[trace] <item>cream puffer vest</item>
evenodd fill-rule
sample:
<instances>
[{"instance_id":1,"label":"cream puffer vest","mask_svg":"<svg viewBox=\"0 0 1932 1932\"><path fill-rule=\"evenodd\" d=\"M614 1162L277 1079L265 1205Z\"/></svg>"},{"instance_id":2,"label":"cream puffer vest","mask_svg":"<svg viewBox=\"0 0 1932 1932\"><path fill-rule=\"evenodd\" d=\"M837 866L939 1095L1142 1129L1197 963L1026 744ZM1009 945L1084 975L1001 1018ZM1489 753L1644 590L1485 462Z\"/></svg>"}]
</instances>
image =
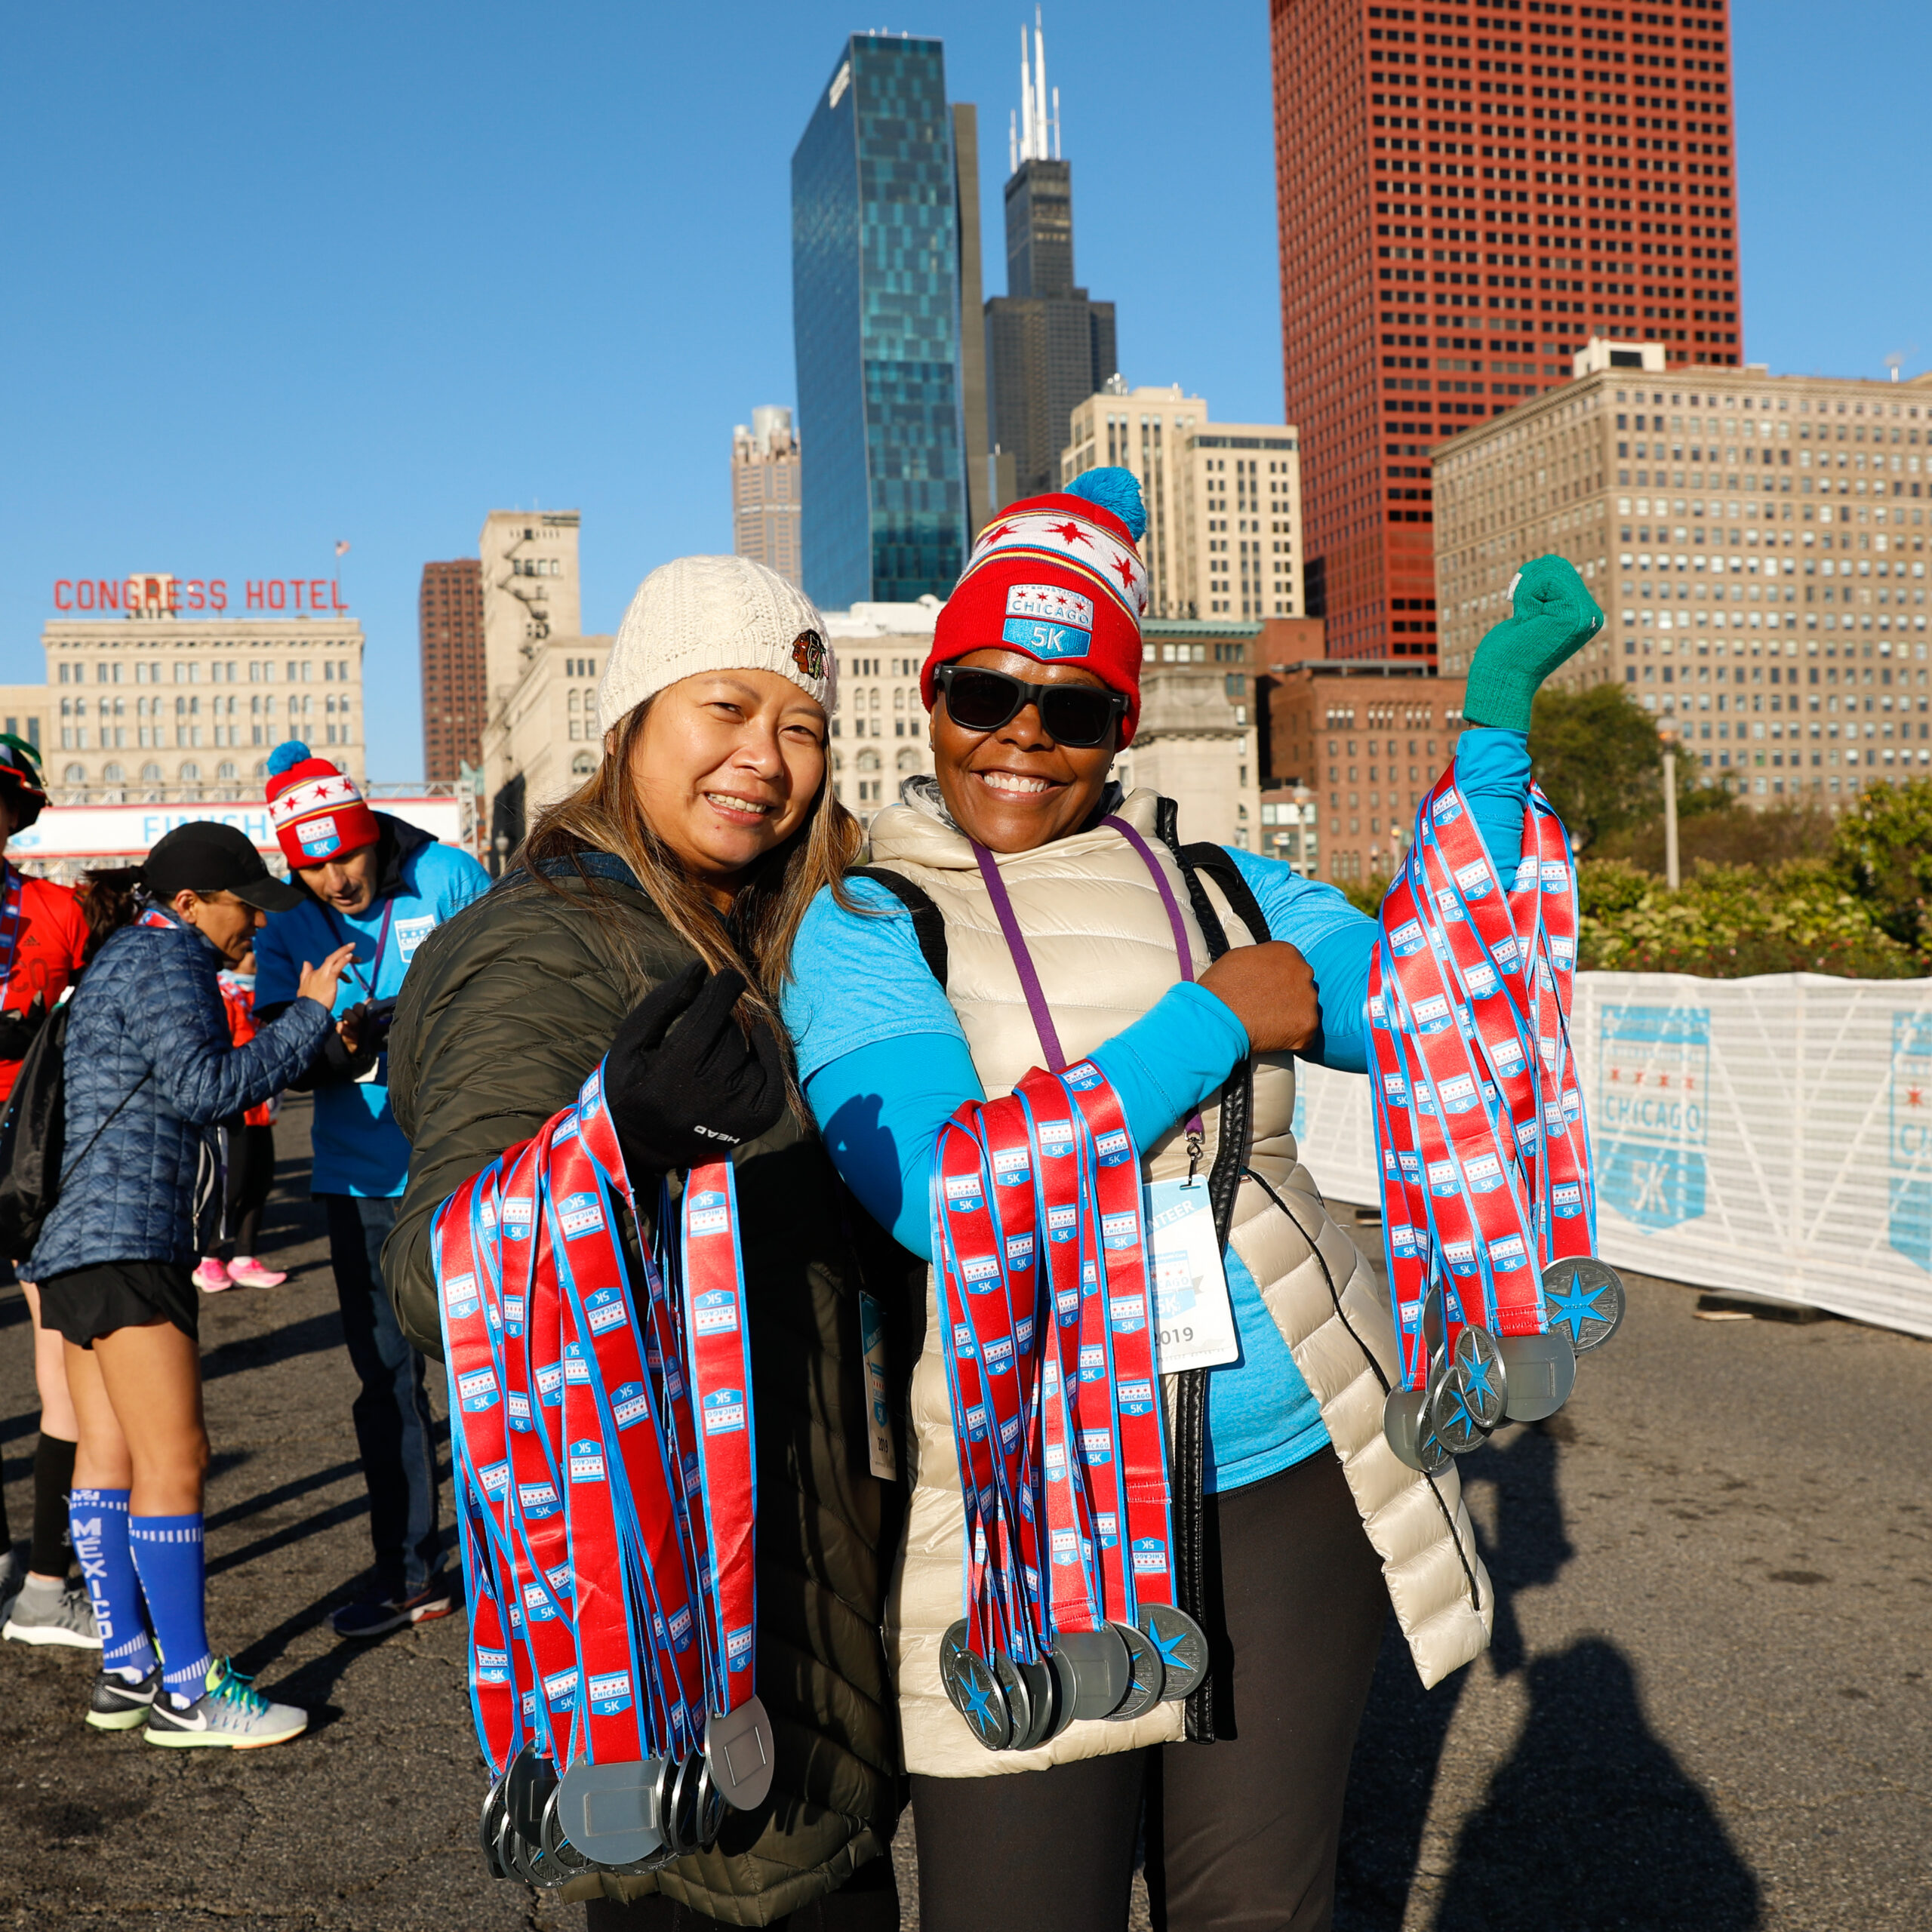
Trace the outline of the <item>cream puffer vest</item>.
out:
<instances>
[{"instance_id":1,"label":"cream puffer vest","mask_svg":"<svg viewBox=\"0 0 1932 1932\"><path fill-rule=\"evenodd\" d=\"M1266 1179L1284 1207L1245 1177L1234 1198L1230 1237L1320 1406L1425 1686L1476 1657L1487 1643L1494 1601L1453 1471L1429 1482L1401 1463L1386 1445L1381 1426L1384 1386L1398 1359L1387 1297L1351 1239L1330 1218L1293 1140L1294 1063L1284 1054L1254 1062L1248 1168ZM1171 1703L1133 1723L1080 1722L1035 1751L990 1754L978 1745L946 1697L938 1673L940 1638L959 1614L964 1512L930 1270L924 1342L911 1383L908 1436L913 1486L904 1546L888 1604L887 1641L897 1680L906 1769L918 1774L961 1777L1017 1772L1180 1738L1183 1712ZM1077 1060L1145 1014L1180 979L1174 935L1164 903L1143 859L1119 833L1103 826L998 861L1067 1057ZM903 804L882 811L872 824L870 860L919 888L943 915L948 992L989 1098L1005 1095L1043 1057L1021 984L968 841L926 809ZM1142 789L1117 808L1151 847L1183 914L1197 977L1211 961L1186 880L1157 831L1162 800ZM1149 1179L1186 1174L1189 1154L1179 1124L1142 1152ZM1254 943L1226 894L1197 874L1230 944ZM1203 1108L1208 1137L1203 1166L1211 1170L1220 1145L1224 1108Z\"/></svg>"}]
</instances>

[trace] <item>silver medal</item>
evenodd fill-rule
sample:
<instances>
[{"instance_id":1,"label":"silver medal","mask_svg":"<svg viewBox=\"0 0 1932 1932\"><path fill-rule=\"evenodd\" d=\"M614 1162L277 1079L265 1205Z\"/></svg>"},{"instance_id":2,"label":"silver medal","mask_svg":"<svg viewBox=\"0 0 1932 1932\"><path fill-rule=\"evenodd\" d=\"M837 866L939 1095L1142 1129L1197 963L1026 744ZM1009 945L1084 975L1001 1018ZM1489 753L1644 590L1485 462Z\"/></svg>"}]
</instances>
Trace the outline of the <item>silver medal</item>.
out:
<instances>
[{"instance_id":1,"label":"silver medal","mask_svg":"<svg viewBox=\"0 0 1932 1932\"><path fill-rule=\"evenodd\" d=\"M699 1848L700 1795L706 1766L702 1752L694 1752L678 1761L663 1817L666 1847L673 1857L681 1857Z\"/></svg>"},{"instance_id":2,"label":"silver medal","mask_svg":"<svg viewBox=\"0 0 1932 1932\"><path fill-rule=\"evenodd\" d=\"M715 1843L728 1810L732 1808L715 1783L708 1762L702 1772L697 1799L697 1829L700 1848L709 1849Z\"/></svg>"},{"instance_id":3,"label":"silver medal","mask_svg":"<svg viewBox=\"0 0 1932 1932\"><path fill-rule=\"evenodd\" d=\"M992 1666L971 1651L967 1641L968 1626L962 1618L949 1629L941 1642L940 1679L949 1699L984 1747L992 1751L1008 1749L1013 1739L1015 1718L1000 1681Z\"/></svg>"},{"instance_id":4,"label":"silver medal","mask_svg":"<svg viewBox=\"0 0 1932 1932\"><path fill-rule=\"evenodd\" d=\"M1057 1737L1070 1726L1079 1714L1080 1682L1078 1669L1070 1657L1062 1651L1048 1655L1044 1661L1052 1680L1051 1718L1045 1737Z\"/></svg>"},{"instance_id":5,"label":"silver medal","mask_svg":"<svg viewBox=\"0 0 1932 1932\"><path fill-rule=\"evenodd\" d=\"M1453 1455L1465 1454L1479 1445L1486 1435L1472 1414L1463 1396L1459 1378L1450 1362L1438 1362L1432 1370L1421 1411L1421 1424Z\"/></svg>"},{"instance_id":6,"label":"silver medal","mask_svg":"<svg viewBox=\"0 0 1932 1932\"><path fill-rule=\"evenodd\" d=\"M1017 1750L1029 1748L1037 1723L1043 1720L1040 1706L1045 1700L1044 1683L1003 1653L996 1653L990 1664L1010 1714L1010 1730L1006 1748Z\"/></svg>"},{"instance_id":7,"label":"silver medal","mask_svg":"<svg viewBox=\"0 0 1932 1932\"><path fill-rule=\"evenodd\" d=\"M727 1714L708 1717L703 1753L713 1783L724 1799L735 1809L749 1811L763 1803L770 1789L774 1768L775 1746L769 1719L761 1700L754 1696Z\"/></svg>"},{"instance_id":8,"label":"silver medal","mask_svg":"<svg viewBox=\"0 0 1932 1932\"><path fill-rule=\"evenodd\" d=\"M1561 1327L1578 1354L1601 1346L1614 1337L1623 1318L1627 1300L1623 1285L1616 1271L1597 1257L1586 1257L1555 1260L1542 1271L1541 1284L1549 1327L1552 1332Z\"/></svg>"},{"instance_id":9,"label":"silver medal","mask_svg":"<svg viewBox=\"0 0 1932 1932\"><path fill-rule=\"evenodd\" d=\"M1392 1389L1385 1401L1383 1428L1385 1437L1392 1451L1405 1465L1423 1473L1433 1475L1448 1465L1451 1454L1422 1420L1426 1390Z\"/></svg>"},{"instance_id":10,"label":"silver medal","mask_svg":"<svg viewBox=\"0 0 1932 1932\"><path fill-rule=\"evenodd\" d=\"M1026 1684L1030 1719L1023 1734L1016 1714L1015 1734L1012 1748L1020 1751L1035 1748L1053 1734L1059 1713L1056 1707L1054 1673L1048 1663L1039 1662L1028 1663L1003 1658L1017 1679Z\"/></svg>"},{"instance_id":11,"label":"silver medal","mask_svg":"<svg viewBox=\"0 0 1932 1932\"><path fill-rule=\"evenodd\" d=\"M1129 1656L1129 1685L1122 1700L1111 1714L1112 1721L1129 1721L1147 1713L1160 1702L1164 1684L1164 1671L1158 1651L1143 1632L1131 1625L1115 1624Z\"/></svg>"},{"instance_id":12,"label":"silver medal","mask_svg":"<svg viewBox=\"0 0 1932 1932\"><path fill-rule=\"evenodd\" d=\"M507 1815L505 1807L506 1780L500 1777L494 1780L485 1798L479 1820L478 1838L492 1877L506 1879L510 1875L499 1852L499 1844Z\"/></svg>"},{"instance_id":13,"label":"silver medal","mask_svg":"<svg viewBox=\"0 0 1932 1932\"><path fill-rule=\"evenodd\" d=\"M1472 1324L1465 1327L1457 1340L1452 1358L1452 1368L1466 1405L1477 1427L1487 1435L1503 1420L1507 1401L1506 1374L1495 1337L1487 1329Z\"/></svg>"},{"instance_id":14,"label":"silver medal","mask_svg":"<svg viewBox=\"0 0 1932 1932\"><path fill-rule=\"evenodd\" d=\"M1560 1408L1572 1392L1576 1377L1576 1355L1565 1331L1554 1327L1546 1336L1502 1337L1497 1344L1506 1371L1507 1419L1518 1423L1544 1420Z\"/></svg>"},{"instance_id":15,"label":"silver medal","mask_svg":"<svg viewBox=\"0 0 1932 1932\"><path fill-rule=\"evenodd\" d=\"M666 1765L663 1760L649 1759L640 1762L595 1764L581 1761L565 1771L558 1786L556 1805L558 1823L565 1836L585 1857L601 1866L615 1866L636 1864L659 1852L666 1843L659 1797Z\"/></svg>"},{"instance_id":16,"label":"silver medal","mask_svg":"<svg viewBox=\"0 0 1932 1932\"><path fill-rule=\"evenodd\" d=\"M1055 1656L1065 1657L1072 1666L1076 1684L1072 1715L1081 1721L1110 1717L1127 1694L1131 1675L1131 1658L1117 1627L1105 1623L1092 1632L1059 1632L1055 1638Z\"/></svg>"},{"instance_id":17,"label":"silver medal","mask_svg":"<svg viewBox=\"0 0 1932 1932\"><path fill-rule=\"evenodd\" d=\"M1139 1614L1139 1626L1155 1649L1163 1668L1162 1701L1183 1701L1206 1677L1210 1658L1205 1635L1188 1614L1171 1604L1143 1605Z\"/></svg>"}]
</instances>

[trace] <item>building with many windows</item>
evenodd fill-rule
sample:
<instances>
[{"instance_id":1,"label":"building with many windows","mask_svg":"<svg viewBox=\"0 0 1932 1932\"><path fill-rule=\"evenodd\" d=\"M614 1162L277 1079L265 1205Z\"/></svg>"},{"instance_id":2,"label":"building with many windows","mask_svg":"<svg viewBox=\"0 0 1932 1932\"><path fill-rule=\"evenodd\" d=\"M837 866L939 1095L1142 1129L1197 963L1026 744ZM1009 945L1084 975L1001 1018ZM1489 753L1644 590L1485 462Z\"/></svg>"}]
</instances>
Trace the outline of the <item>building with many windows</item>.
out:
<instances>
[{"instance_id":1,"label":"building with many windows","mask_svg":"<svg viewBox=\"0 0 1932 1932\"><path fill-rule=\"evenodd\" d=\"M580 632L580 512L497 511L488 512L478 540L488 711L492 711L521 681L528 661L550 638L574 637Z\"/></svg>"},{"instance_id":2,"label":"building with many windows","mask_svg":"<svg viewBox=\"0 0 1932 1932\"><path fill-rule=\"evenodd\" d=\"M1743 340L1727 0L1677 0L1640 9L1525 0L1423 8L1342 0L1270 0L1286 409L1321 458L1308 479L1308 598L1337 657L1434 657L1432 561L1427 489L1431 451L1516 401L1568 380L1571 353L1593 336L1640 336L1664 344L1670 364L1739 365Z\"/></svg>"},{"instance_id":3,"label":"building with many windows","mask_svg":"<svg viewBox=\"0 0 1932 1932\"><path fill-rule=\"evenodd\" d=\"M537 815L592 776L602 758L601 735L597 723L596 686L606 665L611 638L608 635L546 638L525 654L523 674L503 701L494 708L482 739L482 763L491 815L489 836L495 870L521 840Z\"/></svg>"},{"instance_id":4,"label":"building with many windows","mask_svg":"<svg viewBox=\"0 0 1932 1932\"><path fill-rule=\"evenodd\" d=\"M1266 681L1269 789L1264 808L1274 810L1273 832L1300 829L1303 872L1341 883L1360 883L1389 877L1406 852L1420 801L1451 758L1461 731L1465 679L1435 676L1414 663L1312 660L1275 667ZM1292 857L1294 840L1286 852L1271 835L1266 848Z\"/></svg>"},{"instance_id":5,"label":"building with many windows","mask_svg":"<svg viewBox=\"0 0 1932 1932\"><path fill-rule=\"evenodd\" d=\"M1576 563L1609 619L1601 635L1556 675L1560 686L1617 681L1661 723L1672 723L1709 780L1763 804L1801 794L1828 806L1877 780L1932 771L1927 543L1932 504L1932 376L1906 383L1770 374L1764 367L1666 368L1661 345L1597 343L1577 355L1573 382L1512 411L1438 452L1435 465L1435 531L1444 669L1462 670L1484 632L1508 614L1507 585L1522 559L1553 550Z\"/></svg>"},{"instance_id":6,"label":"building with many windows","mask_svg":"<svg viewBox=\"0 0 1932 1932\"><path fill-rule=\"evenodd\" d=\"M919 671L931 650L940 601L931 595L911 604L860 603L845 611L823 611L828 638L838 663L838 711L831 724L830 752L835 789L840 801L866 823L881 806L897 801L900 783L907 777L932 771L926 716L919 690Z\"/></svg>"},{"instance_id":7,"label":"building with many windows","mask_svg":"<svg viewBox=\"0 0 1932 1932\"><path fill-rule=\"evenodd\" d=\"M1079 403L1072 414L1071 440L1060 457L1059 477L1063 483L1097 466L1121 466L1136 475L1148 512L1147 529L1138 546L1149 579L1150 617L1235 622L1302 615L1300 571L1301 481L1298 433L1292 426L1212 423L1204 399L1185 395L1180 386L1128 389L1118 380Z\"/></svg>"},{"instance_id":8,"label":"building with many windows","mask_svg":"<svg viewBox=\"0 0 1932 1932\"><path fill-rule=\"evenodd\" d=\"M288 737L300 737L360 781L366 778L361 625L340 611L300 617L221 616L169 609L171 580L161 577L162 594L120 616L52 620L42 630L48 668L42 741L50 796L57 803L260 796L267 751Z\"/></svg>"},{"instance_id":9,"label":"building with many windows","mask_svg":"<svg viewBox=\"0 0 1932 1932\"><path fill-rule=\"evenodd\" d=\"M419 654L425 776L432 780L454 783L465 764L474 767L481 761L481 737L487 712L481 568L478 558L425 563L419 591Z\"/></svg>"},{"instance_id":10,"label":"building with many windows","mask_svg":"<svg viewBox=\"0 0 1932 1932\"><path fill-rule=\"evenodd\" d=\"M963 290L955 121L946 104L943 44L931 39L860 32L842 48L792 158L793 316L803 466L803 587L821 609L949 594L962 567L969 538L960 331L963 300L977 309L978 289Z\"/></svg>"},{"instance_id":11,"label":"building with many windows","mask_svg":"<svg viewBox=\"0 0 1932 1932\"><path fill-rule=\"evenodd\" d=\"M764 405L754 408L751 426L736 426L732 433L731 488L734 553L762 564L795 586L801 585L799 454L789 408Z\"/></svg>"}]
</instances>

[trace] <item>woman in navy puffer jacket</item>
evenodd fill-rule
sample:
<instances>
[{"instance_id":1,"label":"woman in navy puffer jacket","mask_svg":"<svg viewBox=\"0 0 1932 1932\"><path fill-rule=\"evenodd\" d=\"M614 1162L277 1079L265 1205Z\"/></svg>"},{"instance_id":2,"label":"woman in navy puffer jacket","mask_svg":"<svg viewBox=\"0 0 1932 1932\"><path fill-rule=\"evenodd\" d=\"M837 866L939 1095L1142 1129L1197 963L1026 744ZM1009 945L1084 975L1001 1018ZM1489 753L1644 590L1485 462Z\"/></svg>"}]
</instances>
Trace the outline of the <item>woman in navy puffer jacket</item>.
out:
<instances>
[{"instance_id":1,"label":"woman in navy puffer jacket","mask_svg":"<svg viewBox=\"0 0 1932 1932\"><path fill-rule=\"evenodd\" d=\"M208 1455L199 1376L198 1294L190 1274L221 1200L215 1124L264 1100L307 1068L326 1035L347 946L303 974L296 1001L245 1048L232 1045L216 976L247 951L268 909L285 909L300 893L273 877L238 829L201 823L178 828L155 845L143 870L148 909L104 946L75 993L65 1047L66 1113L62 1186L27 1269L41 1285L42 1325L60 1332L80 1432L69 1513L73 1542L92 1599L104 1654L87 1721L105 1730L145 1727L148 1742L172 1746L257 1747L297 1735L306 1714L267 1702L208 1650L203 1614L202 1484Z\"/></svg>"}]
</instances>

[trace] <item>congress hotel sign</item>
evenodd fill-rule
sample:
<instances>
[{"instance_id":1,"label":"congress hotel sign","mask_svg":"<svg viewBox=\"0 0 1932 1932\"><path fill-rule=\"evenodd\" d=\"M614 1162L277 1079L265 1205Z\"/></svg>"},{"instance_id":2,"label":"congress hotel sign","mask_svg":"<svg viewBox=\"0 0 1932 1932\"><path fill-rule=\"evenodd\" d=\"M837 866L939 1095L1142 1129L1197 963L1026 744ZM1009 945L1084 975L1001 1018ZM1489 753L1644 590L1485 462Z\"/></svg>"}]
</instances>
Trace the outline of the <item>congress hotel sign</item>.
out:
<instances>
[{"instance_id":1,"label":"congress hotel sign","mask_svg":"<svg viewBox=\"0 0 1932 1932\"><path fill-rule=\"evenodd\" d=\"M58 580L54 585L54 607L62 614L115 612L132 617L170 617L184 612L221 614L231 609L230 586L223 580L180 579L172 575L149 574L108 580ZM318 614L346 613L349 608L340 598L339 579L245 580L239 609L247 613L284 612Z\"/></svg>"}]
</instances>

